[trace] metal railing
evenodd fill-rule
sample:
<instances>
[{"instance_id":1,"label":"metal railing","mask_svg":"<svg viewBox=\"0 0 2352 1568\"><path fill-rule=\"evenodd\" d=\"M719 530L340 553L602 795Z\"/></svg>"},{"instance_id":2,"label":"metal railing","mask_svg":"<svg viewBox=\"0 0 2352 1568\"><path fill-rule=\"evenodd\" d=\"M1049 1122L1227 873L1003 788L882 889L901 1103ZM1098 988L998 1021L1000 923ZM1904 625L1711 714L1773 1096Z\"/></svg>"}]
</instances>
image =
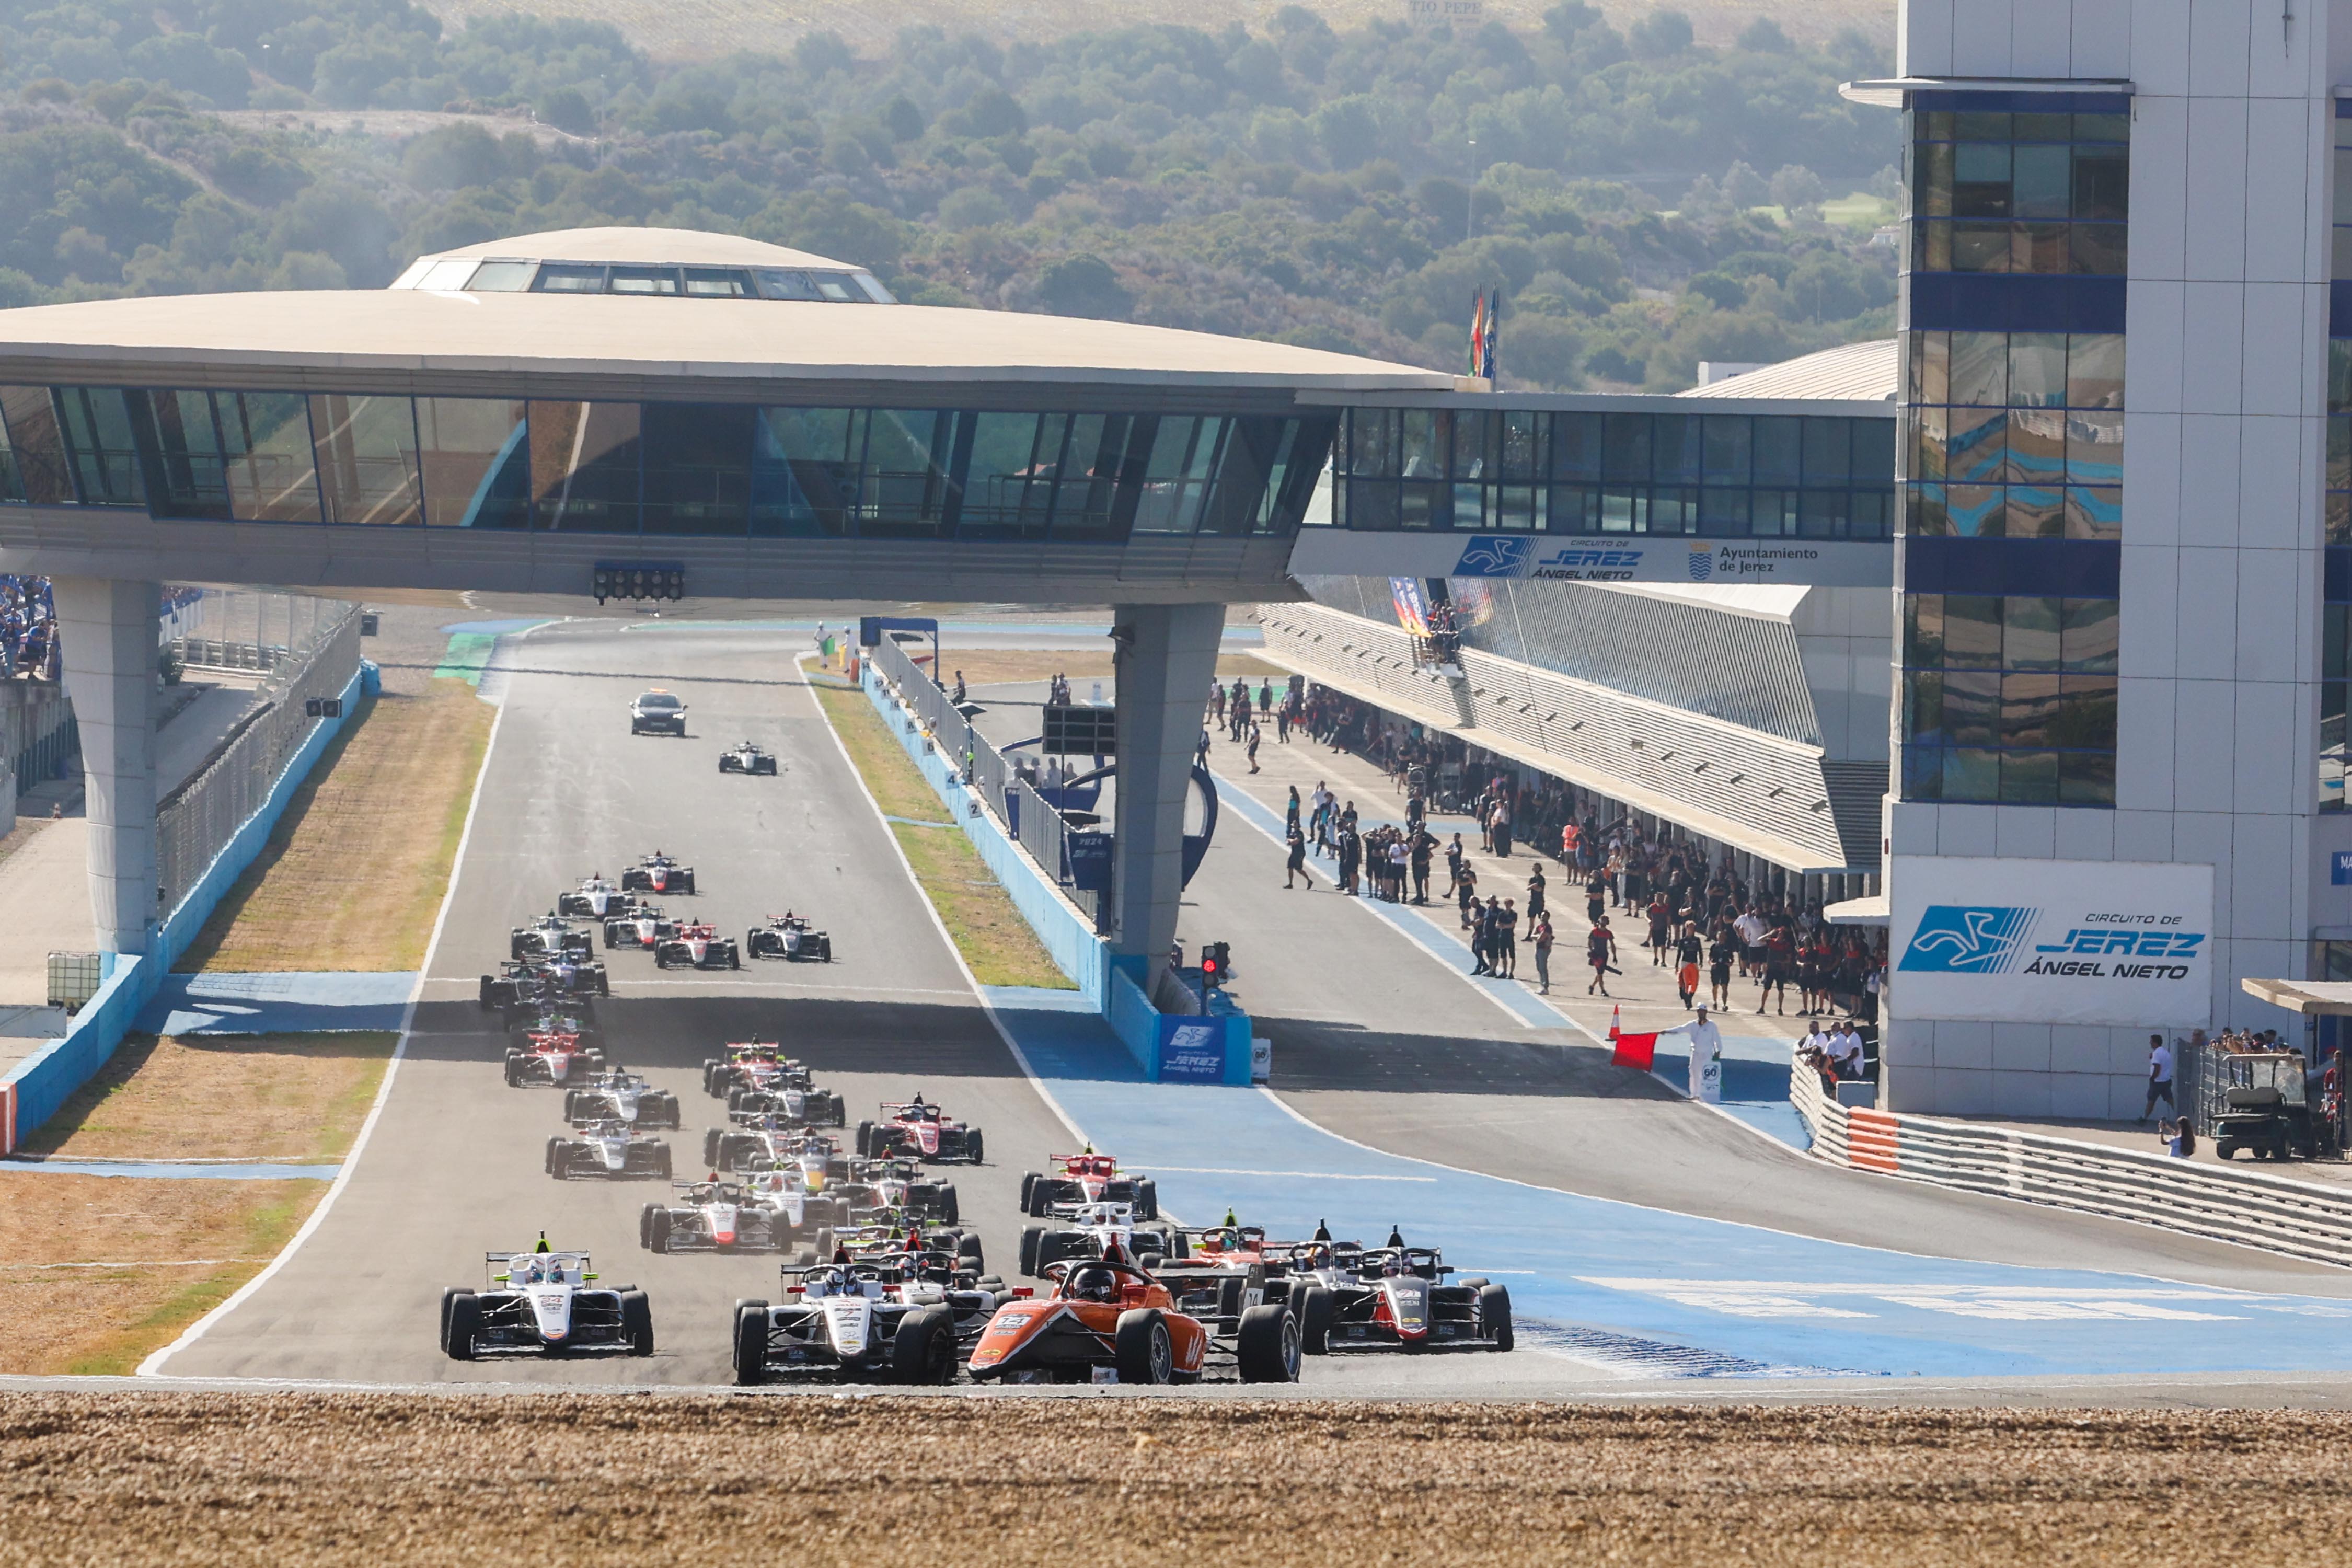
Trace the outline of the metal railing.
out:
<instances>
[{"instance_id":1,"label":"metal railing","mask_svg":"<svg viewBox=\"0 0 2352 1568\"><path fill-rule=\"evenodd\" d=\"M159 625L160 641L188 668L269 672L299 658L341 626L353 606L341 602L308 595L247 591L205 589L194 598L178 600L167 609Z\"/></svg>"},{"instance_id":2,"label":"metal railing","mask_svg":"<svg viewBox=\"0 0 2352 1568\"><path fill-rule=\"evenodd\" d=\"M1066 848L1067 826L1057 809L1045 800L1024 777L957 711L949 693L900 647L887 637L865 654L867 659L894 686L907 709L980 793L1008 834L1073 903L1098 923L1099 894L1073 885Z\"/></svg>"},{"instance_id":3,"label":"metal railing","mask_svg":"<svg viewBox=\"0 0 2352 1568\"><path fill-rule=\"evenodd\" d=\"M1791 1074L1790 1100L1812 1136L1811 1155L1827 1163L1953 1188L2126 1220L2342 1267L2352 1267L2352 1187L2336 1187L2043 1135L1837 1105L1828 1095L1817 1074L1801 1068Z\"/></svg>"},{"instance_id":4,"label":"metal railing","mask_svg":"<svg viewBox=\"0 0 2352 1568\"><path fill-rule=\"evenodd\" d=\"M358 607L323 600L310 602L331 614L299 613L300 645L272 666L262 689L265 702L239 725L200 769L158 804L157 865L162 913L174 909L238 829L260 808L319 720L305 710L310 700L340 697L361 662ZM247 597L300 597L283 595L243 595Z\"/></svg>"}]
</instances>

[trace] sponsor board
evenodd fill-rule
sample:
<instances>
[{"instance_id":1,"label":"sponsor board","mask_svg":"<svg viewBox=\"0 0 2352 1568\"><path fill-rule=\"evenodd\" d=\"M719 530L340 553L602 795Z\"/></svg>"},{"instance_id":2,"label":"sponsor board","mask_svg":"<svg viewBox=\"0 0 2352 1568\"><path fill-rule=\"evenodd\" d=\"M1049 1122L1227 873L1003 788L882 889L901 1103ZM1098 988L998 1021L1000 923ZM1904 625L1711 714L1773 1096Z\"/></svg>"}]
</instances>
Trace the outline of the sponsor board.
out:
<instances>
[{"instance_id":1,"label":"sponsor board","mask_svg":"<svg viewBox=\"0 0 2352 1568\"><path fill-rule=\"evenodd\" d=\"M1213 1023L1180 1017L1162 1016L1160 1023L1160 1077L1165 1082L1223 1083L1224 1076L1224 1029L1222 1019Z\"/></svg>"},{"instance_id":2,"label":"sponsor board","mask_svg":"<svg viewBox=\"0 0 2352 1568\"><path fill-rule=\"evenodd\" d=\"M2085 1025L2203 1024L2211 1011L2212 868L2203 865L1957 858L1897 858L1889 872L1893 1007L1905 1017Z\"/></svg>"},{"instance_id":3,"label":"sponsor board","mask_svg":"<svg viewBox=\"0 0 2352 1568\"><path fill-rule=\"evenodd\" d=\"M1887 542L1492 534L1380 532L1307 527L1298 535L1289 568L1294 574L1536 581L1741 585L1889 586L1892 583L1893 546Z\"/></svg>"}]
</instances>

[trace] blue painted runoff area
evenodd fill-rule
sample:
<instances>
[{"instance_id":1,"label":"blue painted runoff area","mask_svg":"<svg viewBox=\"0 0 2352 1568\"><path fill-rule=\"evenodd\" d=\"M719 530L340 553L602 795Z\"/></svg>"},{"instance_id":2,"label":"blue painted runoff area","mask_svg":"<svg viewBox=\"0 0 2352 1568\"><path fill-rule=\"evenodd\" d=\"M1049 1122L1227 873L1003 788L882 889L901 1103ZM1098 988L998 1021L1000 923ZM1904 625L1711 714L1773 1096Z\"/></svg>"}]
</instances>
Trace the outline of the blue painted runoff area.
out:
<instances>
[{"instance_id":1,"label":"blue painted runoff area","mask_svg":"<svg viewBox=\"0 0 2352 1568\"><path fill-rule=\"evenodd\" d=\"M258 973L220 973L167 975L135 1025L141 1031L161 1035L243 1035L398 1030L417 977L415 973L299 972Z\"/></svg>"},{"instance_id":2,"label":"blue painted runoff area","mask_svg":"<svg viewBox=\"0 0 2352 1568\"><path fill-rule=\"evenodd\" d=\"M340 1164L305 1164L266 1163L188 1163L89 1160L62 1160L51 1158L37 1161L16 1159L0 1161L0 1173L46 1173L55 1174L142 1179L268 1181L294 1179L332 1181L341 1172Z\"/></svg>"},{"instance_id":3,"label":"blue painted runoff area","mask_svg":"<svg viewBox=\"0 0 2352 1568\"><path fill-rule=\"evenodd\" d=\"M1848 1245L1525 1184L1374 1151L1308 1123L1263 1089L1144 1084L1140 1070L1082 1000L1060 993L991 988L989 1001L1050 1096L1095 1145L1157 1180L1163 1209L1187 1224L1216 1223L1228 1209L1279 1236L1306 1237L1323 1220L1338 1237L1377 1245L1395 1225L1409 1242L1442 1246L1450 1265L1505 1283L1527 1328L1521 1353L1558 1353L1638 1375L1869 1376L2019 1375L2352 1369L2352 1334L2333 1335L2313 1320L2352 1320L2352 1301L2235 1291L2133 1275L1953 1260Z\"/></svg>"},{"instance_id":4,"label":"blue painted runoff area","mask_svg":"<svg viewBox=\"0 0 2352 1568\"><path fill-rule=\"evenodd\" d=\"M66 1037L47 1043L21 1061L0 1081L14 1091L14 1144L44 1124L109 1058L162 985L173 962L186 950L219 902L260 852L289 801L365 695L380 690L380 670L363 660L341 694L345 717L320 718L288 763L263 803L238 828L179 903L152 932L146 955L104 955L107 967L98 992L78 1013Z\"/></svg>"}]
</instances>

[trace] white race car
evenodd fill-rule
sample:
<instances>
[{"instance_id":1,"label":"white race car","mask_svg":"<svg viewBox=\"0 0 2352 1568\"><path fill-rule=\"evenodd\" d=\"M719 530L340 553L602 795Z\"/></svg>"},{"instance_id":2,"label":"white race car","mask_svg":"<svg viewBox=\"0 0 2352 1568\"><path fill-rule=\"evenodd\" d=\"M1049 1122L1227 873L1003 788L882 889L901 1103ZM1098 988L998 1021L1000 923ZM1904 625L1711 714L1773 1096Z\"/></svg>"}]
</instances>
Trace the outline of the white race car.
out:
<instances>
[{"instance_id":1,"label":"white race car","mask_svg":"<svg viewBox=\"0 0 2352 1568\"><path fill-rule=\"evenodd\" d=\"M806 1215L803 1203L796 1194L761 1193L750 1184L714 1176L707 1181L676 1184L679 1194L667 1204L647 1204L640 1214L640 1244L656 1253L706 1252L780 1252L793 1242ZM814 1262L818 1246L830 1245L830 1231L816 1226L800 1261Z\"/></svg>"},{"instance_id":2,"label":"white race car","mask_svg":"<svg viewBox=\"0 0 2352 1568\"><path fill-rule=\"evenodd\" d=\"M841 1379L867 1378L907 1384L953 1383L966 1351L1003 1300L1011 1299L999 1279L977 1279L942 1255L898 1254L785 1272L789 1300L774 1305L754 1300L737 1304L734 1327L735 1382L754 1385L766 1381L771 1370L829 1373Z\"/></svg>"},{"instance_id":3,"label":"white race car","mask_svg":"<svg viewBox=\"0 0 2352 1568\"><path fill-rule=\"evenodd\" d=\"M777 958L797 962L831 962L833 955L829 933L815 929L809 919L788 910L783 916L772 918L768 924L748 931L743 950L753 958Z\"/></svg>"},{"instance_id":4,"label":"white race car","mask_svg":"<svg viewBox=\"0 0 2352 1568\"><path fill-rule=\"evenodd\" d=\"M606 949L622 948L654 951L660 942L675 935L676 924L660 907L650 902L641 901L630 909L607 917L604 921L604 944Z\"/></svg>"},{"instance_id":5,"label":"white race car","mask_svg":"<svg viewBox=\"0 0 2352 1568\"><path fill-rule=\"evenodd\" d=\"M656 1138L635 1132L629 1122L616 1119L596 1121L581 1129L578 1137L550 1136L546 1143L545 1166L548 1174L562 1181L577 1176L670 1178L672 1160L667 1143Z\"/></svg>"},{"instance_id":6,"label":"white race car","mask_svg":"<svg viewBox=\"0 0 2352 1568\"><path fill-rule=\"evenodd\" d=\"M674 1093L651 1088L643 1077L614 1068L595 1075L583 1087L566 1091L565 1121L577 1129L611 1119L636 1127L677 1129L680 1124L679 1104Z\"/></svg>"},{"instance_id":7,"label":"white race car","mask_svg":"<svg viewBox=\"0 0 2352 1568\"><path fill-rule=\"evenodd\" d=\"M623 913L635 907L638 901L634 895L623 891L620 886L598 873L582 880L576 890L561 894L558 903L558 912L564 917L604 919Z\"/></svg>"},{"instance_id":8,"label":"white race car","mask_svg":"<svg viewBox=\"0 0 2352 1568\"><path fill-rule=\"evenodd\" d=\"M1169 1226L1138 1230L1133 1204L1099 1202L1067 1206L1056 1226L1024 1226L1021 1241L1021 1267L1023 1274L1040 1278L1047 1265L1065 1259L1111 1258L1114 1243L1119 1255L1133 1260L1183 1256L1186 1245L1182 1232Z\"/></svg>"},{"instance_id":9,"label":"white race car","mask_svg":"<svg viewBox=\"0 0 2352 1568\"><path fill-rule=\"evenodd\" d=\"M470 1361L486 1352L619 1352L642 1357L654 1354L655 1338L648 1298L634 1286L607 1287L598 1284L587 1252L552 1251L542 1234L534 1251L485 1254L486 1287L479 1290L458 1288L444 1289L440 1309L441 1349L453 1360Z\"/></svg>"}]
</instances>

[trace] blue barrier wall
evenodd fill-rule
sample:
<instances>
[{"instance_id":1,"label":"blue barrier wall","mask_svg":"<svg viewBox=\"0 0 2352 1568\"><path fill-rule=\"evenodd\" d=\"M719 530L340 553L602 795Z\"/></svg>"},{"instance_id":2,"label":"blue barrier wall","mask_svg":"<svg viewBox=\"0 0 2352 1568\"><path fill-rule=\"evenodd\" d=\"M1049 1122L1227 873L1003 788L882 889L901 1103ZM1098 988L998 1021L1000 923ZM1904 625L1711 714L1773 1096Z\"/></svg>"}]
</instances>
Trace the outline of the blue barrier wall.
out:
<instances>
[{"instance_id":1,"label":"blue barrier wall","mask_svg":"<svg viewBox=\"0 0 2352 1568\"><path fill-rule=\"evenodd\" d=\"M290 800L346 721L340 717L320 720L288 764L262 805L245 822L157 930L150 955L115 955L100 988L77 1014L66 1037L49 1042L17 1065L5 1079L16 1090L14 1145L37 1130L110 1058L178 956L185 951L227 892L257 857ZM356 708L361 693L377 690L378 671L363 661L341 696L348 714Z\"/></svg>"},{"instance_id":2,"label":"blue barrier wall","mask_svg":"<svg viewBox=\"0 0 2352 1568\"><path fill-rule=\"evenodd\" d=\"M974 808L979 795L960 782L958 766L933 745L877 671L861 664L861 685L877 714L926 778L1056 963L1106 1020L1150 1081L1160 1081L1169 1020L1155 1009L1142 987L1147 964L1140 957L1113 955L1079 910L1063 900L1041 869L1007 835L991 811ZM1244 1015L1181 1022L1219 1026L1224 1052L1223 1083L1249 1084L1251 1025Z\"/></svg>"}]
</instances>

